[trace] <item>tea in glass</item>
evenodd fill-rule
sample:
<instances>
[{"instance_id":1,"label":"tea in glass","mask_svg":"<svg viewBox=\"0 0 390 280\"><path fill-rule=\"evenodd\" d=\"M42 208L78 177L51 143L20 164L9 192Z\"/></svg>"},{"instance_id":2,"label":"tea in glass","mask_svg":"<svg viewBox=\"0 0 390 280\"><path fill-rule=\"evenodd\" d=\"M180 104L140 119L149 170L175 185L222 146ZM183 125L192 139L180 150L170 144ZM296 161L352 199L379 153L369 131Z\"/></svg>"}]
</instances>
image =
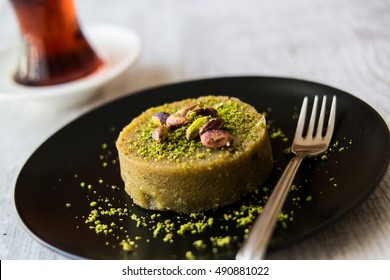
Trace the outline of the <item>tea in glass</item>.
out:
<instances>
[{"instance_id":1,"label":"tea in glass","mask_svg":"<svg viewBox=\"0 0 390 280\"><path fill-rule=\"evenodd\" d=\"M72 81L88 75L98 69L103 63L85 37L79 25L73 0L9 0L15 12L19 25L23 41L23 46L21 55L17 70L14 76L14 80L18 83L29 86L38 86L53 85Z\"/></svg>"}]
</instances>

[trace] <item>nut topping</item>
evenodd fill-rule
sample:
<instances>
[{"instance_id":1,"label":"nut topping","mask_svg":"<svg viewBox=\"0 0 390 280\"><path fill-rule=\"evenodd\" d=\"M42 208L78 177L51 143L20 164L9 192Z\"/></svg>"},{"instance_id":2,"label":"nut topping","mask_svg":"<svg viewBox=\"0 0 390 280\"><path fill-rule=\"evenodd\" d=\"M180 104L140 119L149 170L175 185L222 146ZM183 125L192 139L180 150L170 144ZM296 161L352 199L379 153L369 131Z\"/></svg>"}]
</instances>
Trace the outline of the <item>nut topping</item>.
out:
<instances>
[{"instance_id":1,"label":"nut topping","mask_svg":"<svg viewBox=\"0 0 390 280\"><path fill-rule=\"evenodd\" d=\"M217 110L211 107L203 107L201 108L196 108L189 111L188 112L187 114L195 113L196 115L201 116L213 116L213 117L217 116Z\"/></svg>"},{"instance_id":2,"label":"nut topping","mask_svg":"<svg viewBox=\"0 0 390 280\"><path fill-rule=\"evenodd\" d=\"M233 136L229 133L227 131L221 130L209 130L200 135L201 141L203 146L211 148L217 148L225 146L230 146L233 140Z\"/></svg>"},{"instance_id":3,"label":"nut topping","mask_svg":"<svg viewBox=\"0 0 390 280\"><path fill-rule=\"evenodd\" d=\"M191 110L197 107L197 104L190 104L181 109L176 112L176 114L183 116L187 116L185 115Z\"/></svg>"},{"instance_id":4,"label":"nut topping","mask_svg":"<svg viewBox=\"0 0 390 280\"><path fill-rule=\"evenodd\" d=\"M165 141L172 129L177 129L188 124L189 125L186 131L185 138L188 140L192 140L200 136L200 139L203 146L210 148L217 148L225 146L230 146L234 138L230 133L222 129L224 125L224 119L217 117L218 113L216 109L212 107L200 107L196 104L190 104L172 114L160 112L153 115L152 120L158 127L152 132L152 137L156 142L161 143ZM210 121L210 117L213 117Z\"/></svg>"},{"instance_id":5,"label":"nut topping","mask_svg":"<svg viewBox=\"0 0 390 280\"><path fill-rule=\"evenodd\" d=\"M224 120L223 119L218 117L219 118L217 118L210 120L207 122L200 128L199 133L200 134L202 134L209 130L218 130L222 128L224 124Z\"/></svg>"},{"instance_id":6,"label":"nut topping","mask_svg":"<svg viewBox=\"0 0 390 280\"><path fill-rule=\"evenodd\" d=\"M160 125L162 126L158 126L153 132L152 137L156 142L161 143L165 141L167 137L170 132L170 128L169 127L165 125Z\"/></svg>"},{"instance_id":7,"label":"nut topping","mask_svg":"<svg viewBox=\"0 0 390 280\"><path fill-rule=\"evenodd\" d=\"M157 113L152 116L152 120L155 124L159 126L162 125L166 124L166 121L170 114L164 112L160 112L158 113Z\"/></svg>"},{"instance_id":8,"label":"nut topping","mask_svg":"<svg viewBox=\"0 0 390 280\"><path fill-rule=\"evenodd\" d=\"M184 116L180 114L176 113L174 114L172 114L167 118L166 123L169 126L174 129L178 128L188 123L188 119Z\"/></svg>"},{"instance_id":9,"label":"nut topping","mask_svg":"<svg viewBox=\"0 0 390 280\"><path fill-rule=\"evenodd\" d=\"M186 139L188 140L192 140L199 136L199 131L202 126L207 122L207 117L203 117L196 119L188 128L186 131Z\"/></svg>"}]
</instances>

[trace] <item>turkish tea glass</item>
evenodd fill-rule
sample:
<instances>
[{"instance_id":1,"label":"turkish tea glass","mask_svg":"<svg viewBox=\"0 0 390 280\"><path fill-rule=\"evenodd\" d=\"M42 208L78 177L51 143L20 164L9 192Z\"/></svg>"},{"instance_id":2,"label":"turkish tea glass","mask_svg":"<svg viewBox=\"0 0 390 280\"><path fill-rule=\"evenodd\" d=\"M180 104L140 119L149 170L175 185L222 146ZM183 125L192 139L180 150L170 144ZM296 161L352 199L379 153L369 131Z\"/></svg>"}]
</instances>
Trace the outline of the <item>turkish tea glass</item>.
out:
<instances>
[{"instance_id":1,"label":"turkish tea glass","mask_svg":"<svg viewBox=\"0 0 390 280\"><path fill-rule=\"evenodd\" d=\"M86 76L97 70L103 63L84 35L80 27L77 17L74 0L9 0L15 12L21 34L23 44L17 68L14 74L14 79L17 83L29 86L41 86L54 85L69 82Z\"/></svg>"}]
</instances>

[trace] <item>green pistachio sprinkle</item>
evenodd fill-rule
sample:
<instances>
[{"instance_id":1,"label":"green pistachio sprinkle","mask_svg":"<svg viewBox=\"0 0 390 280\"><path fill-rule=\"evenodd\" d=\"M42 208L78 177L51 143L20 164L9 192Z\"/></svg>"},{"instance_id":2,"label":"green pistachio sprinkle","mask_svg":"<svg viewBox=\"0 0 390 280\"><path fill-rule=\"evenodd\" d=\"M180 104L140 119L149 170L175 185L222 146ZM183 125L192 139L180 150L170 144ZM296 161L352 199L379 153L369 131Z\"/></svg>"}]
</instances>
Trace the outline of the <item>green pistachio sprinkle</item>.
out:
<instances>
[{"instance_id":1,"label":"green pistachio sprinkle","mask_svg":"<svg viewBox=\"0 0 390 280\"><path fill-rule=\"evenodd\" d=\"M133 246L127 241L125 240L121 240L123 241L119 244L122 246L122 250L126 252L130 252L134 250Z\"/></svg>"},{"instance_id":2,"label":"green pistachio sprinkle","mask_svg":"<svg viewBox=\"0 0 390 280\"><path fill-rule=\"evenodd\" d=\"M189 260L194 260L195 258L195 256L192 251L187 251L185 255L185 258Z\"/></svg>"},{"instance_id":3,"label":"green pistachio sprinkle","mask_svg":"<svg viewBox=\"0 0 390 280\"><path fill-rule=\"evenodd\" d=\"M207 158L207 155L213 154L214 150L203 146L199 139L194 139L198 126L206 120L214 117L210 116L206 117L202 116L192 116L192 121L185 125L172 131L168 135L166 140L160 144L152 139L152 134L156 127L152 119L141 126L135 132L134 136L129 140L129 151L135 154L141 158L177 162L185 167L191 164L191 160ZM243 139L249 139L248 141L256 139L259 131L265 127L265 123L260 113L258 117L254 117L253 114L248 114L246 108L232 99L221 102L219 97L211 96L206 99L204 104L199 104L199 106L214 107L217 111L217 115L224 120L224 124L223 129L227 131L233 136L239 134L243 135ZM174 106L170 106L169 104L149 109L148 111L151 115L159 111L165 111L172 114L179 109ZM239 142L233 145L216 150L221 151L228 157L235 153L241 147Z\"/></svg>"},{"instance_id":4,"label":"green pistachio sprinkle","mask_svg":"<svg viewBox=\"0 0 390 280\"><path fill-rule=\"evenodd\" d=\"M193 242L194 247L197 249L205 249L207 247L203 240L197 240Z\"/></svg>"},{"instance_id":5,"label":"green pistachio sprinkle","mask_svg":"<svg viewBox=\"0 0 390 280\"><path fill-rule=\"evenodd\" d=\"M230 236L226 236L222 237L211 237L210 240L212 242L213 246L223 247L224 246L230 245L231 241L232 241L232 237Z\"/></svg>"},{"instance_id":6,"label":"green pistachio sprinkle","mask_svg":"<svg viewBox=\"0 0 390 280\"><path fill-rule=\"evenodd\" d=\"M287 139L289 138L286 138L285 134L283 133L281 129L278 129L276 130L272 132L271 132L270 137L271 139L280 138L289 140Z\"/></svg>"}]
</instances>

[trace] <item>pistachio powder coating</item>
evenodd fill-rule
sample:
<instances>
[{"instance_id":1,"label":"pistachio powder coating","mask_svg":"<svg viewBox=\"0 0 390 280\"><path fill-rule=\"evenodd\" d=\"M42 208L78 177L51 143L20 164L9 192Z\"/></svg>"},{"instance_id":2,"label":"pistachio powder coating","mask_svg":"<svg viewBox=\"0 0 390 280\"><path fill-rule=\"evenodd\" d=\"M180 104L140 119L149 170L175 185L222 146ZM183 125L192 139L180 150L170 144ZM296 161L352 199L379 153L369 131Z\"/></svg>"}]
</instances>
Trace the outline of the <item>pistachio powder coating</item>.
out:
<instances>
[{"instance_id":1,"label":"pistachio powder coating","mask_svg":"<svg viewBox=\"0 0 390 280\"><path fill-rule=\"evenodd\" d=\"M122 178L125 183L126 190L137 204L147 209L169 210L184 212L199 211L216 208L236 201L249 192L254 190L268 177L273 164L269 139L264 115L260 114L251 106L235 98L223 96L205 96L195 99L188 99L163 105L149 109L136 118L122 130L117 141Z\"/></svg>"}]
</instances>

